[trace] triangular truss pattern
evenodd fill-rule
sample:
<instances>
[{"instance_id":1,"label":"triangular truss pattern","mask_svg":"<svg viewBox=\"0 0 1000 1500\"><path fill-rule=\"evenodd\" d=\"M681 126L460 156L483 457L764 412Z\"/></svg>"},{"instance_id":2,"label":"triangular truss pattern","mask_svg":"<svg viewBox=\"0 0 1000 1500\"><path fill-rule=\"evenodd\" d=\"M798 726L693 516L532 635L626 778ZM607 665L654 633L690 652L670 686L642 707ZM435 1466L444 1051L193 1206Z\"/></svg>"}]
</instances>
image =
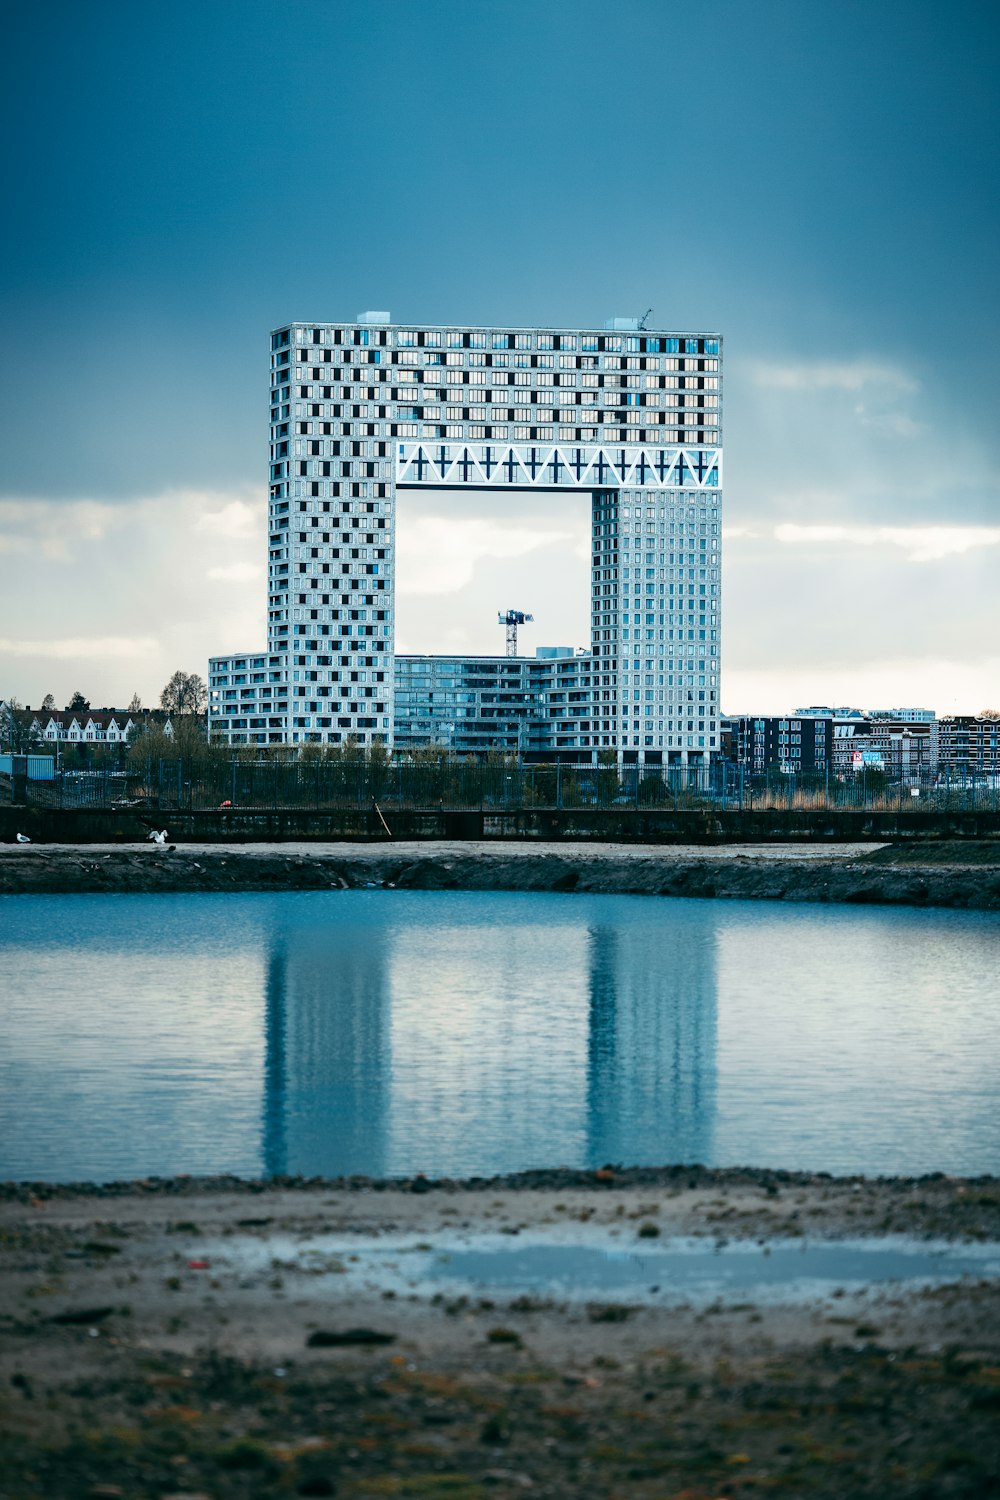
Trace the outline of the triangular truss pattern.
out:
<instances>
[{"instance_id":1,"label":"triangular truss pattern","mask_svg":"<svg viewBox=\"0 0 1000 1500\"><path fill-rule=\"evenodd\" d=\"M722 452L720 447L651 447L643 445L487 444L424 441L396 443L396 486L547 488L582 488L713 489L721 486Z\"/></svg>"}]
</instances>

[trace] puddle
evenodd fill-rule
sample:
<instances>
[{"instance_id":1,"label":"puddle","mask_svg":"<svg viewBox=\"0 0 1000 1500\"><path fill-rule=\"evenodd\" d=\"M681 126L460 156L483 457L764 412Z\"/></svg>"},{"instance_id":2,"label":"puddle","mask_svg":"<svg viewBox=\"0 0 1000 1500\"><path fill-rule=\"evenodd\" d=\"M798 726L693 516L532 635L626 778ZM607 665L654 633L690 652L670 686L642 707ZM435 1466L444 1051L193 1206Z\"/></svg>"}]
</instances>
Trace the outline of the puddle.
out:
<instances>
[{"instance_id":1,"label":"puddle","mask_svg":"<svg viewBox=\"0 0 1000 1500\"><path fill-rule=\"evenodd\" d=\"M854 1289L884 1283L939 1283L969 1277L1000 1275L1000 1251L994 1247L990 1256L945 1246L933 1250L896 1244L770 1242L764 1246L742 1243L717 1248L701 1239L666 1242L662 1249L637 1252L579 1246L527 1245L520 1247L462 1250L438 1256L429 1269L429 1279L458 1279L482 1287L504 1288L514 1291L543 1291L570 1298L588 1294L699 1301L738 1294L764 1300L785 1300L824 1295L839 1287Z\"/></svg>"},{"instance_id":2,"label":"puddle","mask_svg":"<svg viewBox=\"0 0 1000 1500\"><path fill-rule=\"evenodd\" d=\"M962 1280L1000 1277L1000 1246L914 1241L902 1237L806 1242L800 1240L736 1241L718 1245L704 1238L668 1238L652 1247L626 1248L604 1242L585 1245L548 1240L512 1244L508 1237L482 1236L471 1242L427 1244L387 1237L376 1240L339 1235L296 1239L290 1236L220 1241L204 1250L216 1266L230 1265L241 1272L278 1272L331 1280L342 1293L358 1281L371 1290L478 1295L489 1293L531 1294L568 1301L592 1300L693 1304L731 1300L782 1303L829 1297L837 1289L853 1293L894 1286L911 1289Z\"/></svg>"}]
</instances>

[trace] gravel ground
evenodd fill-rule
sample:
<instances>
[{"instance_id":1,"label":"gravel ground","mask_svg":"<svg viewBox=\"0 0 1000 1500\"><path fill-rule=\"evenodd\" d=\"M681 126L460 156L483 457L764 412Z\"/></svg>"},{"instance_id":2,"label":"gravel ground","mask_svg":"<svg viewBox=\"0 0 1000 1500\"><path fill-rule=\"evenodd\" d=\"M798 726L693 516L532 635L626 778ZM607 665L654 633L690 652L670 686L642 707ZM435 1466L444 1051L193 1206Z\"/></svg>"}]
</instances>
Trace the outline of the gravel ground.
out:
<instances>
[{"instance_id":1,"label":"gravel ground","mask_svg":"<svg viewBox=\"0 0 1000 1500\"><path fill-rule=\"evenodd\" d=\"M969 1280L934 1289L849 1291L809 1300L658 1304L650 1297L606 1302L495 1291L481 1297L367 1287L349 1261L387 1238L445 1250L483 1234L509 1236L512 1244L558 1233L567 1243L639 1245L695 1234L706 1242L904 1235L978 1244L1000 1242L1000 1183L995 1179L845 1180L777 1172L607 1168L598 1173L548 1172L469 1183L158 1181L97 1187L8 1186L0 1191L0 1496L132 1497L391 1496L468 1500L536 1494L584 1500L713 1500L722 1495L985 1497L1000 1485L1000 1325L996 1281ZM320 1268L288 1248L325 1232L349 1247L341 1262Z\"/></svg>"}]
</instances>

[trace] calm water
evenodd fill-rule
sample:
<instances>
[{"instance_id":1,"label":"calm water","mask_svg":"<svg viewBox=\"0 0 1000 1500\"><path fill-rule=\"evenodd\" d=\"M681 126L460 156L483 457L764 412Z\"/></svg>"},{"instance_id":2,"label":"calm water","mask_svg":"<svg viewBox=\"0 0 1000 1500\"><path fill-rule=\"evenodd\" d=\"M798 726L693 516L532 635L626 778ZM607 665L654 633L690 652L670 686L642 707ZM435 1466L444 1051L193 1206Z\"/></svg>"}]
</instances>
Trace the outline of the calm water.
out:
<instances>
[{"instance_id":1,"label":"calm water","mask_svg":"<svg viewBox=\"0 0 1000 1500\"><path fill-rule=\"evenodd\" d=\"M64 1180L182 1173L481 1175L536 1166L693 1161L880 1173L1000 1171L1000 921L990 914L872 910L629 897L373 891L268 895L0 897L0 1178Z\"/></svg>"}]
</instances>

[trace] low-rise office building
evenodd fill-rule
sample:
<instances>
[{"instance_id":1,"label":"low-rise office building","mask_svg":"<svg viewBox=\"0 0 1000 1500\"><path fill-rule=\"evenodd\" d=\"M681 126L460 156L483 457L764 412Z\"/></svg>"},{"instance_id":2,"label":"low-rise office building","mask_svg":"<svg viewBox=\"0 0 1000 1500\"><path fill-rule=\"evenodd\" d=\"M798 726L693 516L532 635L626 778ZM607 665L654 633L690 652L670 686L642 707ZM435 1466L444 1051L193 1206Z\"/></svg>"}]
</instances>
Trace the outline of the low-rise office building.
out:
<instances>
[{"instance_id":1,"label":"low-rise office building","mask_svg":"<svg viewBox=\"0 0 1000 1500\"><path fill-rule=\"evenodd\" d=\"M525 761L591 762L601 729L592 707L598 669L591 654L562 647L539 648L535 657L397 655L395 659L395 700L394 743L397 751L437 744L460 755L481 755L495 750L518 754Z\"/></svg>"}]
</instances>

